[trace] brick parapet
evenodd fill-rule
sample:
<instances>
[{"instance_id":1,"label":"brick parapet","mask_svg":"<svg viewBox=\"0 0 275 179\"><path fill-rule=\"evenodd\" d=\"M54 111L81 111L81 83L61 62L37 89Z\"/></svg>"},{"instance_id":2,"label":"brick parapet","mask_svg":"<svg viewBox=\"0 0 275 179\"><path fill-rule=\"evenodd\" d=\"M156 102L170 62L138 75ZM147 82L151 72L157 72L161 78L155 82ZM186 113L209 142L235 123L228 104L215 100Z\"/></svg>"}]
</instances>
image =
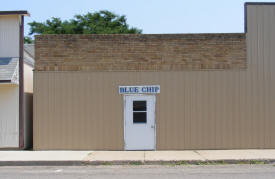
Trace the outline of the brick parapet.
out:
<instances>
[{"instance_id":1,"label":"brick parapet","mask_svg":"<svg viewBox=\"0 0 275 179\"><path fill-rule=\"evenodd\" d=\"M35 53L36 57L35 70L38 71L171 71L194 70L237 69L246 69L246 34L238 33L233 34L147 34L127 35L123 34L101 35L88 34L80 35L39 35L35 37Z\"/></svg>"}]
</instances>

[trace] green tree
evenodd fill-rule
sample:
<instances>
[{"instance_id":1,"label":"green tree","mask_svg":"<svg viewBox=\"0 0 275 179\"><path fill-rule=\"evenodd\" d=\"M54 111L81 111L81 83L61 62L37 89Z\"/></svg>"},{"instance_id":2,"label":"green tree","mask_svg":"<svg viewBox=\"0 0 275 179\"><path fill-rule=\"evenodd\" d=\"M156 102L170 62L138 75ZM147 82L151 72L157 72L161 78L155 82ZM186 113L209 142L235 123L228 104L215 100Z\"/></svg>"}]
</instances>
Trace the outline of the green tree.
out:
<instances>
[{"instance_id":1,"label":"green tree","mask_svg":"<svg viewBox=\"0 0 275 179\"><path fill-rule=\"evenodd\" d=\"M32 44L33 43L33 39L31 37L27 36L25 36L24 39L24 43L27 44Z\"/></svg>"},{"instance_id":2,"label":"green tree","mask_svg":"<svg viewBox=\"0 0 275 179\"><path fill-rule=\"evenodd\" d=\"M126 21L127 21L126 16L123 15L121 16L105 10L106 11L101 11L92 13L88 13L84 15L77 15L72 19L63 21L59 18L52 18L47 20L43 23L34 21L28 24L30 27L30 31L29 35L38 34L139 34L143 31L134 27L129 27Z\"/></svg>"}]
</instances>

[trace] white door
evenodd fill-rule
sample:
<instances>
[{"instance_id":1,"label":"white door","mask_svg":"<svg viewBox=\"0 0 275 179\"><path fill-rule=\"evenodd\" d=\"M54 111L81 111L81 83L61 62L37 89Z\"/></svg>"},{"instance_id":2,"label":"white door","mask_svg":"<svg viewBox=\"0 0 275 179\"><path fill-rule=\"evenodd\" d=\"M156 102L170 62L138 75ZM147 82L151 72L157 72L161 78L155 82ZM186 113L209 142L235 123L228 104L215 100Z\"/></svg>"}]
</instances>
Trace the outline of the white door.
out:
<instances>
[{"instance_id":1,"label":"white door","mask_svg":"<svg viewBox=\"0 0 275 179\"><path fill-rule=\"evenodd\" d=\"M135 95L131 96L124 96L124 130L125 150L155 150L155 95L148 96L150 95Z\"/></svg>"}]
</instances>

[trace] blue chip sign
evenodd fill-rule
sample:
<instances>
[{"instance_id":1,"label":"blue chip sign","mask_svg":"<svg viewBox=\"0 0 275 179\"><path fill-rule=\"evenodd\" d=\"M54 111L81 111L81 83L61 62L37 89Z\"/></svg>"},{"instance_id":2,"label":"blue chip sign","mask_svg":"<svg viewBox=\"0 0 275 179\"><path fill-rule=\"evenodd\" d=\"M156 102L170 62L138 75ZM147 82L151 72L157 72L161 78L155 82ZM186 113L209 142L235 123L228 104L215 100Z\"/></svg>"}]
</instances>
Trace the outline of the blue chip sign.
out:
<instances>
[{"instance_id":1,"label":"blue chip sign","mask_svg":"<svg viewBox=\"0 0 275 179\"><path fill-rule=\"evenodd\" d=\"M149 86L119 86L119 94L153 94L160 93L160 85L153 85Z\"/></svg>"}]
</instances>

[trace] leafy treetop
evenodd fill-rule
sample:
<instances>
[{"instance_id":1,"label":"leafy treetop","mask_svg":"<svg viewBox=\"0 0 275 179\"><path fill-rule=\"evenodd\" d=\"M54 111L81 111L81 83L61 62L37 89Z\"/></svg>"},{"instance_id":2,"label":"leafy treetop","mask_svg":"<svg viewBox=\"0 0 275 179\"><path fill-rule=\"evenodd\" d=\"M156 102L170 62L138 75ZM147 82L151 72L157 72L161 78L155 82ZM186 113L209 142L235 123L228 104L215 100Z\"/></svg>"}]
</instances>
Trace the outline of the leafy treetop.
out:
<instances>
[{"instance_id":1,"label":"leafy treetop","mask_svg":"<svg viewBox=\"0 0 275 179\"><path fill-rule=\"evenodd\" d=\"M24 38L24 43L27 44L32 44L33 42L32 38L27 36L25 37Z\"/></svg>"},{"instance_id":2,"label":"leafy treetop","mask_svg":"<svg viewBox=\"0 0 275 179\"><path fill-rule=\"evenodd\" d=\"M77 15L72 19L63 21L59 18L52 18L47 20L43 23L34 21L28 24L30 27L30 31L29 35L40 34L139 34L143 31L134 27L129 27L126 21L127 20L124 15L120 16L106 10L102 11L92 13L88 13L84 15Z\"/></svg>"}]
</instances>

